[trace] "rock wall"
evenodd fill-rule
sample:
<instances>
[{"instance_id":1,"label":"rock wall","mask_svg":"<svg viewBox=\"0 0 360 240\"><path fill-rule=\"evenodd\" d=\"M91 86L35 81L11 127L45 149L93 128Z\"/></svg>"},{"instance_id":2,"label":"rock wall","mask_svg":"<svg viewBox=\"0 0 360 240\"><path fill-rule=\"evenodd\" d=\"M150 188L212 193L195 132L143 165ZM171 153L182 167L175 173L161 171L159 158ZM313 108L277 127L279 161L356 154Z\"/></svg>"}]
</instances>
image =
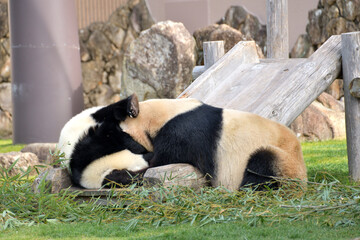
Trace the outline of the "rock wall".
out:
<instances>
[{"instance_id":1,"label":"rock wall","mask_svg":"<svg viewBox=\"0 0 360 240\"><path fill-rule=\"evenodd\" d=\"M7 3L0 2L0 136L7 137L11 135L12 131L12 106L11 95L10 62L10 46L9 33L8 12L8 8Z\"/></svg>"},{"instance_id":2,"label":"rock wall","mask_svg":"<svg viewBox=\"0 0 360 240\"><path fill-rule=\"evenodd\" d=\"M123 93L125 92L122 85L122 76L123 60L127 50L133 40L137 38L143 30L150 28L155 22L151 16L144 0L130 0L127 4L117 9L109 18L107 22L96 22L79 31L83 82L85 107L97 106L102 105L106 105L116 101L124 97Z\"/></svg>"}]
</instances>

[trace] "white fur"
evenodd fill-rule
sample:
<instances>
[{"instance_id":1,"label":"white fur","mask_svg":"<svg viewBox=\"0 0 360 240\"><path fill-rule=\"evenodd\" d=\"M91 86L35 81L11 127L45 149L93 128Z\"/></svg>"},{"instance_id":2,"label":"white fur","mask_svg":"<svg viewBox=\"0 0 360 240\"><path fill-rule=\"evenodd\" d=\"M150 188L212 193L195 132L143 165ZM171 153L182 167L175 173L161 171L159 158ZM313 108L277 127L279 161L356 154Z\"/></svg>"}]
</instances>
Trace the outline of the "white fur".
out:
<instances>
[{"instance_id":1,"label":"white fur","mask_svg":"<svg viewBox=\"0 0 360 240\"><path fill-rule=\"evenodd\" d=\"M87 132L89 128L96 126L96 121L90 115L102 108L103 107L94 107L85 110L72 118L66 123L61 131L59 139L58 146L59 150L65 154L65 159L68 161L70 158L73 151L74 147L80 138Z\"/></svg>"},{"instance_id":2,"label":"white fur","mask_svg":"<svg viewBox=\"0 0 360 240\"><path fill-rule=\"evenodd\" d=\"M138 171L148 167L148 163L144 160L142 155L134 154L127 150L123 150L101 158L96 160L86 167L83 172L82 177L80 181L81 185L86 188L100 188L105 177L113 170L117 169L121 170L122 169L126 169L132 171Z\"/></svg>"}]
</instances>

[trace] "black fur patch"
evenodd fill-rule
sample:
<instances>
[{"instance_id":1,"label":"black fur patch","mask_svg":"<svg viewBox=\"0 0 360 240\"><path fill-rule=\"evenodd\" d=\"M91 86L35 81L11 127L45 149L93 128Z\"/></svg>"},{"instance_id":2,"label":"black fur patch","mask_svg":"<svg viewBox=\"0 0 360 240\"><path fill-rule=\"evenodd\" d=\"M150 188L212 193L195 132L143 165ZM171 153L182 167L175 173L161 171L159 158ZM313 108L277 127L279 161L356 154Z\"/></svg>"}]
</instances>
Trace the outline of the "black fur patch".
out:
<instances>
[{"instance_id":1,"label":"black fur patch","mask_svg":"<svg viewBox=\"0 0 360 240\"><path fill-rule=\"evenodd\" d=\"M94 128L89 129L88 133L83 136L76 145L73 152L71 156L70 164L72 180L74 185L80 186L80 182L83 170L90 164L95 160L105 156L122 150L127 149L134 153L139 154L143 154L147 152L145 148L141 145L132 139L132 137L123 131L115 121L111 121L108 119L100 124L100 125Z\"/></svg>"},{"instance_id":2,"label":"black fur patch","mask_svg":"<svg viewBox=\"0 0 360 240\"><path fill-rule=\"evenodd\" d=\"M198 168L203 173L214 177L215 161L215 156L220 135L222 128L222 108L217 108L204 104L188 112L179 115L167 122L159 131L156 137L152 140L154 147L154 157L150 162L150 167L152 167L174 163L188 163Z\"/></svg>"},{"instance_id":3,"label":"black fur patch","mask_svg":"<svg viewBox=\"0 0 360 240\"><path fill-rule=\"evenodd\" d=\"M271 188L278 188L278 183L274 181L272 177L275 177L274 167L274 163L276 160L276 155L272 152L266 149L260 149L251 155L244 173L243 182L242 180L241 186L256 186L259 191L263 189L265 185Z\"/></svg>"},{"instance_id":4,"label":"black fur patch","mask_svg":"<svg viewBox=\"0 0 360 240\"><path fill-rule=\"evenodd\" d=\"M147 169L145 169L140 171L134 172L126 170L114 170L109 174L106 176L102 183L102 185L109 188L112 187L122 187L129 184L136 183L141 184L143 179L143 175Z\"/></svg>"}]
</instances>

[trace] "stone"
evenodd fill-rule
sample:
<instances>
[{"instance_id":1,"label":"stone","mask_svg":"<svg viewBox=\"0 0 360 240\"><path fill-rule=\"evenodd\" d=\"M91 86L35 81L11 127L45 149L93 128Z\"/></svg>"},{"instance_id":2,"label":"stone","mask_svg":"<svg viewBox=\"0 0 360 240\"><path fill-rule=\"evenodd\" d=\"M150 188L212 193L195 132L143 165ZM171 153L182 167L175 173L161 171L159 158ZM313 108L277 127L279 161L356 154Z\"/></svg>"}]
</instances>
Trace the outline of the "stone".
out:
<instances>
[{"instance_id":1,"label":"stone","mask_svg":"<svg viewBox=\"0 0 360 240\"><path fill-rule=\"evenodd\" d=\"M107 60L111 59L113 53L112 48L110 41L101 30L96 30L91 33L87 43L87 48L89 51L91 55L92 59L101 60Z\"/></svg>"},{"instance_id":2,"label":"stone","mask_svg":"<svg viewBox=\"0 0 360 240\"><path fill-rule=\"evenodd\" d=\"M10 79L11 69L11 61L9 56L5 56L4 58L3 56L4 62L4 63L0 68L0 73L1 79L5 80L3 81L8 81L9 77Z\"/></svg>"},{"instance_id":3,"label":"stone","mask_svg":"<svg viewBox=\"0 0 360 240\"><path fill-rule=\"evenodd\" d=\"M111 100L114 93L109 85L105 84L100 84L94 91L92 95L90 96L89 97L91 103L96 106L103 106L108 105L112 103Z\"/></svg>"},{"instance_id":4,"label":"stone","mask_svg":"<svg viewBox=\"0 0 360 240\"><path fill-rule=\"evenodd\" d=\"M0 109L5 112L7 112L10 114L12 114L12 107L11 88L11 84L10 82L6 82L4 83L0 83Z\"/></svg>"},{"instance_id":5,"label":"stone","mask_svg":"<svg viewBox=\"0 0 360 240\"><path fill-rule=\"evenodd\" d=\"M91 60L91 56L89 51L86 46L84 42L80 40L79 42L80 48L80 57L82 62L87 62Z\"/></svg>"},{"instance_id":6,"label":"stone","mask_svg":"<svg viewBox=\"0 0 360 240\"><path fill-rule=\"evenodd\" d=\"M290 54L291 58L306 58L310 56L311 56L312 53L314 53L314 49L308 36L309 35L303 34L299 36L293 48L292 49Z\"/></svg>"},{"instance_id":7,"label":"stone","mask_svg":"<svg viewBox=\"0 0 360 240\"><path fill-rule=\"evenodd\" d=\"M0 109L0 138L6 139L11 138L12 132L12 117L10 113L6 112L5 112Z\"/></svg>"},{"instance_id":8,"label":"stone","mask_svg":"<svg viewBox=\"0 0 360 240\"><path fill-rule=\"evenodd\" d=\"M335 79L334 82L324 91L326 92L333 96L335 99L339 100L344 96L343 81L342 79Z\"/></svg>"},{"instance_id":9,"label":"stone","mask_svg":"<svg viewBox=\"0 0 360 240\"><path fill-rule=\"evenodd\" d=\"M117 48L121 48L123 42L125 37L126 31L121 28L116 26L109 23L105 23L103 33L104 31L105 36L110 40L112 44L114 44Z\"/></svg>"},{"instance_id":10,"label":"stone","mask_svg":"<svg viewBox=\"0 0 360 240\"><path fill-rule=\"evenodd\" d=\"M155 22L153 18L150 13L145 0L142 0L138 1L132 1L135 3L130 3L130 5L136 3L133 7L130 16L130 23L133 29L138 33L139 33L144 30L150 28Z\"/></svg>"},{"instance_id":11,"label":"stone","mask_svg":"<svg viewBox=\"0 0 360 240\"><path fill-rule=\"evenodd\" d=\"M139 37L131 43L127 52L124 57L123 78L124 86L128 87L133 81L141 82L153 88L157 96L164 98L175 98L189 85L192 79L192 70L195 65L195 41L182 23L177 23L170 21L156 23L149 29L142 32ZM136 92L140 101L147 99L150 97L139 93L142 90L138 88ZM126 88L127 94L133 94L130 90Z\"/></svg>"},{"instance_id":12,"label":"stone","mask_svg":"<svg viewBox=\"0 0 360 240\"><path fill-rule=\"evenodd\" d=\"M8 173L6 173L10 176L14 176L18 174L22 175L21 174L28 170L28 169L40 164L38 157L33 153L27 152L28 153L16 152L11 152L7 153L1 153L0 156L0 166L1 168L8 169ZM15 161L16 163L9 171L9 169L13 163L14 165ZM34 168L31 172L31 174L35 174Z\"/></svg>"},{"instance_id":13,"label":"stone","mask_svg":"<svg viewBox=\"0 0 360 240\"><path fill-rule=\"evenodd\" d=\"M203 50L202 46L203 42L210 41L215 41L224 40L224 47L225 53L227 52L240 41L245 41L254 40L250 37L246 37L239 31L234 28L229 26L225 24L214 24L207 27L205 27L195 31L193 35L194 35L198 49ZM257 44L257 51L259 58L264 58L263 52ZM198 63L203 64L203 56L201 51L199 55Z\"/></svg>"},{"instance_id":14,"label":"stone","mask_svg":"<svg viewBox=\"0 0 360 240\"><path fill-rule=\"evenodd\" d=\"M338 112L343 112L345 111L344 104L343 102L339 101L336 99L331 95L325 92L323 92L316 100L320 103L325 107Z\"/></svg>"},{"instance_id":15,"label":"stone","mask_svg":"<svg viewBox=\"0 0 360 240\"><path fill-rule=\"evenodd\" d=\"M130 9L126 6L121 6L115 11L111 14L108 20L109 23L120 28L124 29L124 30L128 28L129 22L129 17L131 13Z\"/></svg>"},{"instance_id":16,"label":"stone","mask_svg":"<svg viewBox=\"0 0 360 240\"><path fill-rule=\"evenodd\" d=\"M323 37L322 27L324 26L323 21L323 17L324 13L323 9L314 9L316 10L311 10L308 15L309 23L307 24L306 31L309 37L312 44L315 45L322 44L326 39L324 35Z\"/></svg>"},{"instance_id":17,"label":"stone","mask_svg":"<svg viewBox=\"0 0 360 240\"><path fill-rule=\"evenodd\" d=\"M56 143L33 143L27 145L20 151L24 153L27 152L29 152L34 153L38 158L40 163L48 164L49 165L54 164L57 159L56 154L57 152Z\"/></svg>"},{"instance_id":18,"label":"stone","mask_svg":"<svg viewBox=\"0 0 360 240\"><path fill-rule=\"evenodd\" d=\"M70 175L67 168L48 168L48 169L42 172L34 181L32 187L33 191L37 193L40 192L44 191L48 193L58 193L72 186Z\"/></svg>"},{"instance_id":19,"label":"stone","mask_svg":"<svg viewBox=\"0 0 360 240\"><path fill-rule=\"evenodd\" d=\"M249 13L241 6L231 6L226 12L223 20L218 23L223 23L228 25L238 30L248 38L254 39L258 45L259 45L263 52L265 52L266 36L266 26L261 24L258 18L253 15Z\"/></svg>"},{"instance_id":20,"label":"stone","mask_svg":"<svg viewBox=\"0 0 360 240\"><path fill-rule=\"evenodd\" d=\"M332 137L330 138L326 138L320 140L337 139L345 139L346 137L345 116L345 112L343 111L336 111L326 107L320 103L315 101L313 104L324 116L328 119L329 127L332 133Z\"/></svg>"},{"instance_id":21,"label":"stone","mask_svg":"<svg viewBox=\"0 0 360 240\"><path fill-rule=\"evenodd\" d=\"M84 62L81 64L82 68L83 88L83 89L85 93L89 93L95 89L98 85L102 84L102 76L103 72L104 62L100 61L101 60L98 60L94 61Z\"/></svg>"},{"instance_id":22,"label":"stone","mask_svg":"<svg viewBox=\"0 0 360 240\"><path fill-rule=\"evenodd\" d=\"M339 35L342 33L346 32L346 23L347 23L345 19L341 17L336 18L332 19L327 23L326 28L326 30L327 36L338 35Z\"/></svg>"},{"instance_id":23,"label":"stone","mask_svg":"<svg viewBox=\"0 0 360 240\"><path fill-rule=\"evenodd\" d=\"M199 189L207 185L207 182L203 174L196 168L191 165L187 164L170 164L168 165L160 166L158 167L150 168L145 172L144 177L144 184L147 186L154 186L158 185L166 187L177 186L184 186L196 189Z\"/></svg>"},{"instance_id":24,"label":"stone","mask_svg":"<svg viewBox=\"0 0 360 240\"><path fill-rule=\"evenodd\" d=\"M0 2L0 38L8 37L9 33L9 29L8 14L8 6L6 2Z\"/></svg>"},{"instance_id":25,"label":"stone","mask_svg":"<svg viewBox=\"0 0 360 240\"><path fill-rule=\"evenodd\" d=\"M318 107L312 104L304 110L302 114L295 119L293 123L291 123L290 127L296 134L299 138L301 140L313 141L318 140L325 140L333 138L333 133L331 129L332 124L330 123L330 119L321 112Z\"/></svg>"},{"instance_id":26,"label":"stone","mask_svg":"<svg viewBox=\"0 0 360 240\"><path fill-rule=\"evenodd\" d=\"M327 15L330 19L339 17L340 13L339 9L336 5L332 5L334 6L331 6L327 12Z\"/></svg>"}]
</instances>

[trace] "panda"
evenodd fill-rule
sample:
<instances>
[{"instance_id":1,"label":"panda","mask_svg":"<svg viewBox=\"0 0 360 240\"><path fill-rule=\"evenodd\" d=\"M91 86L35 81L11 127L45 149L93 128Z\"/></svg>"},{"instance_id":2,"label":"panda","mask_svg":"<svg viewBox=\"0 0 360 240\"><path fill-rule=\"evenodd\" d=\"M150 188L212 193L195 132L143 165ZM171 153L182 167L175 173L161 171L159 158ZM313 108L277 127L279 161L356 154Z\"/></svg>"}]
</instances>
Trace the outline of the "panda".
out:
<instances>
[{"instance_id":1,"label":"panda","mask_svg":"<svg viewBox=\"0 0 360 240\"><path fill-rule=\"evenodd\" d=\"M195 99L156 99L139 102L135 94L117 103L128 108L113 108L118 112L113 114L118 116L120 128L148 151L153 153L149 160L149 168L174 163L188 163L199 169L202 173L211 177L210 181L212 186L222 186L230 190L238 190L241 186L252 185L262 185L277 177L303 180L304 186L307 179L307 174L300 143L294 133L286 127L276 122L251 113L228 109L217 108L203 103ZM277 188L279 183L275 183L269 187Z\"/></svg>"},{"instance_id":2,"label":"panda","mask_svg":"<svg viewBox=\"0 0 360 240\"><path fill-rule=\"evenodd\" d=\"M109 187L129 184L144 172L148 167L148 163L146 159L148 152L142 145L133 140L133 138L120 129L119 122L126 119L115 114L130 107L122 105L127 104L124 100L122 103L103 107L95 107L87 109L70 119L61 130L58 145L59 150L64 153L64 158L68 159L68 163L71 174L71 179L74 185L83 188L100 188L105 185ZM137 108L133 106L130 108Z\"/></svg>"}]
</instances>

